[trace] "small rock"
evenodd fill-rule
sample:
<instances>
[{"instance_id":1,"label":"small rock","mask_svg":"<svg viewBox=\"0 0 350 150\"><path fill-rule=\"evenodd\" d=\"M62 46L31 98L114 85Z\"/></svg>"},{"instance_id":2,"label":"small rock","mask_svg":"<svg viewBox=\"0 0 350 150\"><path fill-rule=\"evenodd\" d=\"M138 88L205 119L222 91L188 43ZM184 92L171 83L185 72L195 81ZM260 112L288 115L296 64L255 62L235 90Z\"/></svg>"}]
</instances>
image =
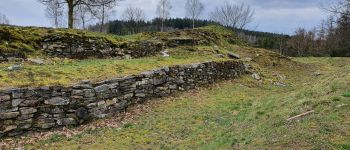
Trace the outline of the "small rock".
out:
<instances>
[{"instance_id":1,"label":"small rock","mask_svg":"<svg viewBox=\"0 0 350 150\"><path fill-rule=\"evenodd\" d=\"M93 89L97 92L95 93L98 93L105 92L109 90L109 86L107 84L103 84L103 85L98 86Z\"/></svg>"},{"instance_id":2,"label":"small rock","mask_svg":"<svg viewBox=\"0 0 350 150\"><path fill-rule=\"evenodd\" d=\"M65 99L60 97L55 97L47 100L45 100L45 104L58 106L67 105L70 103L69 99Z\"/></svg>"},{"instance_id":3,"label":"small rock","mask_svg":"<svg viewBox=\"0 0 350 150\"><path fill-rule=\"evenodd\" d=\"M274 85L276 86L280 86L284 87L289 86L287 84L280 82L275 82Z\"/></svg>"},{"instance_id":4,"label":"small rock","mask_svg":"<svg viewBox=\"0 0 350 150\"><path fill-rule=\"evenodd\" d=\"M219 58L224 58L226 57L222 54L217 54L215 55Z\"/></svg>"},{"instance_id":5,"label":"small rock","mask_svg":"<svg viewBox=\"0 0 350 150\"><path fill-rule=\"evenodd\" d=\"M3 120L8 119L9 119L17 117L19 114L19 112L9 112L5 113L0 113L0 119L5 119Z\"/></svg>"},{"instance_id":6,"label":"small rock","mask_svg":"<svg viewBox=\"0 0 350 150\"><path fill-rule=\"evenodd\" d=\"M86 108L82 107L78 109L75 111L75 114L79 119L84 120L88 119L89 117L89 112Z\"/></svg>"},{"instance_id":7,"label":"small rock","mask_svg":"<svg viewBox=\"0 0 350 150\"><path fill-rule=\"evenodd\" d=\"M22 99L15 99L13 100L12 101L12 106L15 107L19 106L24 100Z\"/></svg>"},{"instance_id":8,"label":"small rock","mask_svg":"<svg viewBox=\"0 0 350 150\"><path fill-rule=\"evenodd\" d=\"M161 51L162 56L165 57L170 57L170 55L169 55L167 50L163 51Z\"/></svg>"},{"instance_id":9,"label":"small rock","mask_svg":"<svg viewBox=\"0 0 350 150\"><path fill-rule=\"evenodd\" d=\"M237 54L230 52L226 54L228 55L228 57L232 59L240 59L240 56Z\"/></svg>"},{"instance_id":10,"label":"small rock","mask_svg":"<svg viewBox=\"0 0 350 150\"><path fill-rule=\"evenodd\" d=\"M341 108L348 105L344 104L339 104L334 107L339 108Z\"/></svg>"},{"instance_id":11,"label":"small rock","mask_svg":"<svg viewBox=\"0 0 350 150\"><path fill-rule=\"evenodd\" d=\"M0 101L6 101L11 99L10 95L0 95Z\"/></svg>"},{"instance_id":12,"label":"small rock","mask_svg":"<svg viewBox=\"0 0 350 150\"><path fill-rule=\"evenodd\" d=\"M14 65L7 68L9 71L13 71L20 70L22 67L20 64L18 65Z\"/></svg>"},{"instance_id":13,"label":"small rock","mask_svg":"<svg viewBox=\"0 0 350 150\"><path fill-rule=\"evenodd\" d=\"M35 108L33 108L29 107L31 108L21 108L20 111L22 115L26 115L35 113L36 111L37 113L37 109Z\"/></svg>"},{"instance_id":14,"label":"small rock","mask_svg":"<svg viewBox=\"0 0 350 150\"><path fill-rule=\"evenodd\" d=\"M127 60L132 59L131 55L128 55L128 54L124 56L124 59L129 59Z\"/></svg>"},{"instance_id":15,"label":"small rock","mask_svg":"<svg viewBox=\"0 0 350 150\"><path fill-rule=\"evenodd\" d=\"M261 80L261 78L259 74L255 73L254 74L253 72L252 77L257 80Z\"/></svg>"},{"instance_id":16,"label":"small rock","mask_svg":"<svg viewBox=\"0 0 350 150\"><path fill-rule=\"evenodd\" d=\"M28 59L29 62L33 64L39 65L43 65L44 63L45 62L41 59Z\"/></svg>"},{"instance_id":17,"label":"small rock","mask_svg":"<svg viewBox=\"0 0 350 150\"><path fill-rule=\"evenodd\" d=\"M17 126L11 125L10 126L6 126L6 127L0 130L0 133L5 133L13 130L17 128Z\"/></svg>"},{"instance_id":18,"label":"small rock","mask_svg":"<svg viewBox=\"0 0 350 150\"><path fill-rule=\"evenodd\" d=\"M243 61L250 62L253 60L252 58L248 57L246 58L244 58Z\"/></svg>"},{"instance_id":19,"label":"small rock","mask_svg":"<svg viewBox=\"0 0 350 150\"><path fill-rule=\"evenodd\" d=\"M324 75L320 72L314 72L314 76L317 76L315 77L319 76Z\"/></svg>"}]
</instances>

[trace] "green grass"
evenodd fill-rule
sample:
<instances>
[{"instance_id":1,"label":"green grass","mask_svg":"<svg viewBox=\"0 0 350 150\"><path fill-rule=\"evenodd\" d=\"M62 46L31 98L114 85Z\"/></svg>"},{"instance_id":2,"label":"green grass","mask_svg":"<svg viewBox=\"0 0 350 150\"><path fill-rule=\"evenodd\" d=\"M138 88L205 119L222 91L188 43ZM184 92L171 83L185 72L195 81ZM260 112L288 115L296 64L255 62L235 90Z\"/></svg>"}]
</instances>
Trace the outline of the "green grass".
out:
<instances>
[{"instance_id":1,"label":"green grass","mask_svg":"<svg viewBox=\"0 0 350 150\"><path fill-rule=\"evenodd\" d=\"M346 92L341 95L344 97L350 97L350 92Z\"/></svg>"},{"instance_id":2,"label":"green grass","mask_svg":"<svg viewBox=\"0 0 350 150\"><path fill-rule=\"evenodd\" d=\"M122 129L106 128L101 128L93 132L86 132L70 138L61 138L57 141L51 139L45 140L26 146L26 148L63 149L205 149L323 149L348 149L350 145L350 102L348 98L338 96L350 90L350 82L349 78L350 72L349 60L345 58L296 58L294 60L306 63L317 63L296 71L283 72L287 76L286 83L292 86L282 87L275 86L269 82L258 83L248 75L238 80L218 84L210 88L189 92L177 97L167 98L165 102L159 104L147 113L137 117L134 121L126 123ZM312 114L290 121L286 121L287 118L303 113L310 110L315 110ZM268 68L271 73L284 70L280 68ZM319 76L312 75L316 71L322 71L323 75ZM334 90L333 83L342 84ZM267 68L262 68L263 72Z\"/></svg>"},{"instance_id":3,"label":"green grass","mask_svg":"<svg viewBox=\"0 0 350 150\"><path fill-rule=\"evenodd\" d=\"M137 74L145 71L163 67L177 65L201 62L210 61L210 60L214 61L227 60L224 58L218 58L209 51L207 51L200 48L195 52L191 52L184 50L172 50L170 58L164 58L161 56L128 60L104 59L71 60L69 59L50 59L45 61L51 64L41 65L33 65L28 63L24 63L21 70L17 71L8 71L7 67L11 66L15 63L4 63L0 64L0 88L13 87L31 87L51 85L69 85L84 80L100 81L106 79L114 77L121 77L126 75Z\"/></svg>"},{"instance_id":4,"label":"green grass","mask_svg":"<svg viewBox=\"0 0 350 150\"><path fill-rule=\"evenodd\" d=\"M44 38L45 36L59 34L57 35L75 36L78 38L101 38L103 41L115 44L128 40L128 39L121 36L117 36L113 35L86 31L82 30L68 29L53 29L49 28L27 27L3 26L0 25L0 50L5 53L15 53L23 55L29 57L34 56L43 55L41 49L40 43Z\"/></svg>"}]
</instances>

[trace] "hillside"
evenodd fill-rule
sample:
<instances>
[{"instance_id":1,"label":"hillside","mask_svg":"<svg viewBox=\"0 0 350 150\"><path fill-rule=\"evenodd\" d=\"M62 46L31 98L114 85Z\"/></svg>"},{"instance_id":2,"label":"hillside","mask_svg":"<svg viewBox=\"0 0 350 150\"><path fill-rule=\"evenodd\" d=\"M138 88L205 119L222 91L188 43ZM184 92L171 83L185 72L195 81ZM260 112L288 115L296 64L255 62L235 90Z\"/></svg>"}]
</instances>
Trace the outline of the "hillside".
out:
<instances>
[{"instance_id":1,"label":"hillside","mask_svg":"<svg viewBox=\"0 0 350 150\"><path fill-rule=\"evenodd\" d=\"M47 134L40 134L43 138L37 138L38 142L27 144L25 148L34 149L40 148L47 149L93 149L97 148L128 149L333 149L346 150L350 148L350 122L349 113L350 99L349 95L350 87L350 72L349 59L345 58L294 58L295 61L307 64L302 68L285 67L271 68L261 68L265 71L263 82L255 81L249 74L241 79L217 84L211 87L193 91L189 91L184 94L151 102L133 108L127 113L104 120L98 121L80 128L73 128L57 131ZM279 78L286 86L273 83L274 78ZM291 118L307 112L312 112L295 118Z\"/></svg>"},{"instance_id":2,"label":"hillside","mask_svg":"<svg viewBox=\"0 0 350 150\"><path fill-rule=\"evenodd\" d=\"M0 148L14 148L18 146L29 149L196 149L348 149L350 145L349 103L350 81L349 58L289 58L267 50L250 47L231 30L218 26L201 27L194 30L183 30L171 32L149 32L126 36L118 36L75 30L0 26L0 33L6 33L1 35L1 55L4 59L0 66L0 89L0 137L7 135L16 137L0 139ZM29 134L20 136L24 131L34 131ZM89 114L98 116L88 120ZM20 89L7 91L10 88ZM46 130L50 132L35 132ZM15 66L19 68L8 69Z\"/></svg>"},{"instance_id":3,"label":"hillside","mask_svg":"<svg viewBox=\"0 0 350 150\"><path fill-rule=\"evenodd\" d=\"M68 85L85 80L99 81L113 77L119 77L157 68L172 65L187 64L197 62L202 62L212 60L228 60L227 53L236 51L232 44L240 45L244 45L243 41L230 31L218 26L205 27L194 30L186 30L167 33L160 33L152 32L126 36L116 36L78 30L51 29L24 27L26 28L1 26L0 32L7 34L2 34L0 47L1 51L0 56L5 59L5 62L0 64L0 88L17 87L25 87L29 86L33 87L49 85ZM9 71L7 68L20 63L23 68L17 71ZM167 51L171 57L165 57L161 56L161 51ZM33 61L43 61L40 65L33 63Z\"/></svg>"}]
</instances>

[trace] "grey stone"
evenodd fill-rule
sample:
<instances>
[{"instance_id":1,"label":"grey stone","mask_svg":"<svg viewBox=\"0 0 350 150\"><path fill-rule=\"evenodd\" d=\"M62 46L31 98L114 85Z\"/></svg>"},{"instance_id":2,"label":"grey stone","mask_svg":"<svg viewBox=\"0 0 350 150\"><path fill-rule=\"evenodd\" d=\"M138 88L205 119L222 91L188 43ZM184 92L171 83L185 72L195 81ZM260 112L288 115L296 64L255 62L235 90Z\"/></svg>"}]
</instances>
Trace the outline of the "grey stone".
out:
<instances>
[{"instance_id":1,"label":"grey stone","mask_svg":"<svg viewBox=\"0 0 350 150\"><path fill-rule=\"evenodd\" d=\"M129 99L133 97L135 95L132 93L128 93L130 94L126 94L122 97L125 99Z\"/></svg>"},{"instance_id":2,"label":"grey stone","mask_svg":"<svg viewBox=\"0 0 350 150\"><path fill-rule=\"evenodd\" d=\"M43 65L44 64L44 60L40 59L28 59L28 61L34 64L39 65Z\"/></svg>"},{"instance_id":3,"label":"grey stone","mask_svg":"<svg viewBox=\"0 0 350 150\"><path fill-rule=\"evenodd\" d=\"M10 95L0 95L0 102L3 101L7 101L11 99Z\"/></svg>"},{"instance_id":4,"label":"grey stone","mask_svg":"<svg viewBox=\"0 0 350 150\"><path fill-rule=\"evenodd\" d=\"M36 123L35 122L34 127L36 127L42 129L48 129L54 127L56 124L54 119L50 119L47 118L43 119L38 119Z\"/></svg>"},{"instance_id":5,"label":"grey stone","mask_svg":"<svg viewBox=\"0 0 350 150\"><path fill-rule=\"evenodd\" d=\"M98 103L97 101L97 106L100 107L102 107L106 105L106 102L104 101L99 101Z\"/></svg>"},{"instance_id":6,"label":"grey stone","mask_svg":"<svg viewBox=\"0 0 350 150\"><path fill-rule=\"evenodd\" d=\"M17 129L17 126L13 125L9 125L11 126L6 126L3 128L2 129L0 125L0 133L6 133L15 129Z\"/></svg>"},{"instance_id":7,"label":"grey stone","mask_svg":"<svg viewBox=\"0 0 350 150\"><path fill-rule=\"evenodd\" d=\"M76 120L72 118L65 118L57 120L57 124L60 125L72 125L76 124Z\"/></svg>"},{"instance_id":8,"label":"grey stone","mask_svg":"<svg viewBox=\"0 0 350 150\"><path fill-rule=\"evenodd\" d=\"M252 74L252 78L254 78L256 80L261 80L262 79L259 74L255 73Z\"/></svg>"},{"instance_id":9,"label":"grey stone","mask_svg":"<svg viewBox=\"0 0 350 150\"><path fill-rule=\"evenodd\" d=\"M86 108L82 107L80 108L79 108L75 111L75 115L80 119L83 120L87 120L90 116L89 117L89 112Z\"/></svg>"},{"instance_id":10,"label":"grey stone","mask_svg":"<svg viewBox=\"0 0 350 150\"><path fill-rule=\"evenodd\" d=\"M64 110L62 108L56 107L52 109L51 108L50 113L57 114L64 113Z\"/></svg>"},{"instance_id":11,"label":"grey stone","mask_svg":"<svg viewBox=\"0 0 350 150\"><path fill-rule=\"evenodd\" d=\"M107 84L103 84L103 85L98 86L93 89L98 93L103 92L105 92L109 90L109 86Z\"/></svg>"},{"instance_id":12,"label":"grey stone","mask_svg":"<svg viewBox=\"0 0 350 150\"><path fill-rule=\"evenodd\" d=\"M12 106L15 107L19 106L24 100L22 99L15 99L13 100L12 101Z\"/></svg>"},{"instance_id":13,"label":"grey stone","mask_svg":"<svg viewBox=\"0 0 350 150\"><path fill-rule=\"evenodd\" d=\"M117 103L119 101L117 100L119 99L115 98L111 100L106 100L106 105L109 106Z\"/></svg>"},{"instance_id":14,"label":"grey stone","mask_svg":"<svg viewBox=\"0 0 350 150\"><path fill-rule=\"evenodd\" d=\"M24 124L19 127L22 129L28 129L33 126L32 125L32 124Z\"/></svg>"},{"instance_id":15,"label":"grey stone","mask_svg":"<svg viewBox=\"0 0 350 150\"><path fill-rule=\"evenodd\" d=\"M24 100L24 102L23 100L19 106L30 107L28 106L33 106L37 105L39 101L37 100Z\"/></svg>"},{"instance_id":16,"label":"grey stone","mask_svg":"<svg viewBox=\"0 0 350 150\"><path fill-rule=\"evenodd\" d=\"M55 97L47 100L45 100L45 104L51 105L58 106L68 105L70 102L70 100L69 99L65 99L61 97Z\"/></svg>"},{"instance_id":17,"label":"grey stone","mask_svg":"<svg viewBox=\"0 0 350 150\"><path fill-rule=\"evenodd\" d=\"M161 51L162 56L165 57L170 57L169 53L168 55L169 51L165 50L166 51Z\"/></svg>"},{"instance_id":18,"label":"grey stone","mask_svg":"<svg viewBox=\"0 0 350 150\"><path fill-rule=\"evenodd\" d=\"M19 112L7 112L5 113L0 113L0 119L7 119L16 118L19 114Z\"/></svg>"},{"instance_id":19,"label":"grey stone","mask_svg":"<svg viewBox=\"0 0 350 150\"><path fill-rule=\"evenodd\" d=\"M9 71L15 71L23 69L21 68L23 67L19 64L20 65L14 65L7 68Z\"/></svg>"},{"instance_id":20,"label":"grey stone","mask_svg":"<svg viewBox=\"0 0 350 150\"><path fill-rule=\"evenodd\" d=\"M229 58L236 59L240 59L240 56L237 54L230 52L227 53L227 54Z\"/></svg>"},{"instance_id":21,"label":"grey stone","mask_svg":"<svg viewBox=\"0 0 350 150\"><path fill-rule=\"evenodd\" d=\"M84 96L88 98L94 97L95 95L95 91L91 89L88 89L84 90Z\"/></svg>"},{"instance_id":22,"label":"grey stone","mask_svg":"<svg viewBox=\"0 0 350 150\"><path fill-rule=\"evenodd\" d=\"M132 56L130 55L124 55L124 59L132 59Z\"/></svg>"},{"instance_id":23,"label":"grey stone","mask_svg":"<svg viewBox=\"0 0 350 150\"><path fill-rule=\"evenodd\" d=\"M142 93L138 93L134 95L137 97L146 97L146 94Z\"/></svg>"},{"instance_id":24,"label":"grey stone","mask_svg":"<svg viewBox=\"0 0 350 150\"><path fill-rule=\"evenodd\" d=\"M225 55L221 54L215 54L216 57L221 58L225 58Z\"/></svg>"},{"instance_id":25,"label":"grey stone","mask_svg":"<svg viewBox=\"0 0 350 150\"><path fill-rule=\"evenodd\" d=\"M154 85L158 85L162 84L166 82L167 78L166 76L161 76L159 77L153 78L153 83Z\"/></svg>"},{"instance_id":26,"label":"grey stone","mask_svg":"<svg viewBox=\"0 0 350 150\"><path fill-rule=\"evenodd\" d=\"M289 85L286 84L281 82L275 82L274 85L277 86L285 87Z\"/></svg>"},{"instance_id":27,"label":"grey stone","mask_svg":"<svg viewBox=\"0 0 350 150\"><path fill-rule=\"evenodd\" d=\"M12 93L12 98L14 99L18 99L22 97L23 96L23 92L17 90L13 90Z\"/></svg>"},{"instance_id":28,"label":"grey stone","mask_svg":"<svg viewBox=\"0 0 350 150\"><path fill-rule=\"evenodd\" d=\"M28 108L20 108L20 111L21 115L25 115L32 114L38 111L36 110L38 109L30 107Z\"/></svg>"},{"instance_id":29,"label":"grey stone","mask_svg":"<svg viewBox=\"0 0 350 150\"><path fill-rule=\"evenodd\" d=\"M26 115L21 115L17 117L17 120L26 120L34 117L34 114L28 114Z\"/></svg>"},{"instance_id":30,"label":"grey stone","mask_svg":"<svg viewBox=\"0 0 350 150\"><path fill-rule=\"evenodd\" d=\"M72 95L79 95L79 96L83 94L83 91L81 90L73 90L72 93Z\"/></svg>"}]
</instances>

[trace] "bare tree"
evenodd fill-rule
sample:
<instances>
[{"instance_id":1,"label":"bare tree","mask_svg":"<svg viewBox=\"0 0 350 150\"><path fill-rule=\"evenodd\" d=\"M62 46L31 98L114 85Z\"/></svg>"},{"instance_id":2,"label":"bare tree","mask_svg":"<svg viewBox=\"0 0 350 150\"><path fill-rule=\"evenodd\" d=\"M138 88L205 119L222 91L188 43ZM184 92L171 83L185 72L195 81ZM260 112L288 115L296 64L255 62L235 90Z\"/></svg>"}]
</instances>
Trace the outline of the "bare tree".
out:
<instances>
[{"instance_id":1,"label":"bare tree","mask_svg":"<svg viewBox=\"0 0 350 150\"><path fill-rule=\"evenodd\" d=\"M76 9L75 19L78 23L82 29L86 29L86 24L90 21L94 19L94 17L90 10L89 9L89 8L84 5L79 5Z\"/></svg>"},{"instance_id":2,"label":"bare tree","mask_svg":"<svg viewBox=\"0 0 350 150\"><path fill-rule=\"evenodd\" d=\"M195 20L198 19L198 18L204 9L204 5L199 1L201 0L187 0L186 4L185 8L186 6L186 15L192 19L193 30L195 27Z\"/></svg>"},{"instance_id":3,"label":"bare tree","mask_svg":"<svg viewBox=\"0 0 350 150\"><path fill-rule=\"evenodd\" d=\"M338 1L334 1L329 4L325 5L323 4L322 8L326 10L337 15L350 15L350 0L336 0Z\"/></svg>"},{"instance_id":4,"label":"bare tree","mask_svg":"<svg viewBox=\"0 0 350 150\"><path fill-rule=\"evenodd\" d=\"M145 19L145 12L141 9L136 7L128 6L130 7L126 8L122 15L123 20L128 21L133 21L137 22L140 21L144 21Z\"/></svg>"},{"instance_id":5,"label":"bare tree","mask_svg":"<svg viewBox=\"0 0 350 150\"><path fill-rule=\"evenodd\" d=\"M106 20L108 20L109 16L114 13L113 9L116 5L117 7L118 2L123 1L121 0L94 0L97 1L102 5L97 6L94 12L93 10L93 15L94 13L95 17L99 19L100 25L100 32L104 32L103 31L105 24Z\"/></svg>"},{"instance_id":6,"label":"bare tree","mask_svg":"<svg viewBox=\"0 0 350 150\"><path fill-rule=\"evenodd\" d=\"M37 0L40 2L44 4L45 5L49 5L54 1L58 1L58 4L63 5L65 5L68 11L67 10L68 18L68 26L69 28L73 28L74 26L75 8L80 5L85 5L92 13L93 8L99 7L103 6L104 9L105 7L106 6L121 0Z\"/></svg>"},{"instance_id":7,"label":"bare tree","mask_svg":"<svg viewBox=\"0 0 350 150\"><path fill-rule=\"evenodd\" d=\"M246 5L243 3L239 5L233 4L231 4L227 2L225 2L225 4L221 6L217 7L216 7L214 11L210 13L210 19L223 25L236 28L241 29L245 28L247 25L253 21L253 17L255 12L250 6L251 5Z\"/></svg>"},{"instance_id":8,"label":"bare tree","mask_svg":"<svg viewBox=\"0 0 350 150\"><path fill-rule=\"evenodd\" d=\"M164 23L165 19L167 19L170 15L170 11L172 8L172 4L171 6L170 0L160 0L157 7L157 11L156 11L158 15L158 16L161 20L161 30L163 33L164 29Z\"/></svg>"},{"instance_id":9,"label":"bare tree","mask_svg":"<svg viewBox=\"0 0 350 150\"><path fill-rule=\"evenodd\" d=\"M145 12L141 9L136 7L128 6L130 7L126 8L122 15L123 20L128 21L128 22L133 33L137 33L140 32L140 23L144 21L146 17L145 14Z\"/></svg>"},{"instance_id":10,"label":"bare tree","mask_svg":"<svg viewBox=\"0 0 350 150\"><path fill-rule=\"evenodd\" d=\"M58 27L62 26L63 16L63 14L64 8L62 4L60 4L59 0L53 0L48 3L45 12L46 10L46 17L49 18L49 19L54 27L58 28Z\"/></svg>"},{"instance_id":11,"label":"bare tree","mask_svg":"<svg viewBox=\"0 0 350 150\"><path fill-rule=\"evenodd\" d=\"M2 24L6 25L10 24L10 23L9 19L6 17L6 15L0 13L0 24Z\"/></svg>"}]
</instances>

